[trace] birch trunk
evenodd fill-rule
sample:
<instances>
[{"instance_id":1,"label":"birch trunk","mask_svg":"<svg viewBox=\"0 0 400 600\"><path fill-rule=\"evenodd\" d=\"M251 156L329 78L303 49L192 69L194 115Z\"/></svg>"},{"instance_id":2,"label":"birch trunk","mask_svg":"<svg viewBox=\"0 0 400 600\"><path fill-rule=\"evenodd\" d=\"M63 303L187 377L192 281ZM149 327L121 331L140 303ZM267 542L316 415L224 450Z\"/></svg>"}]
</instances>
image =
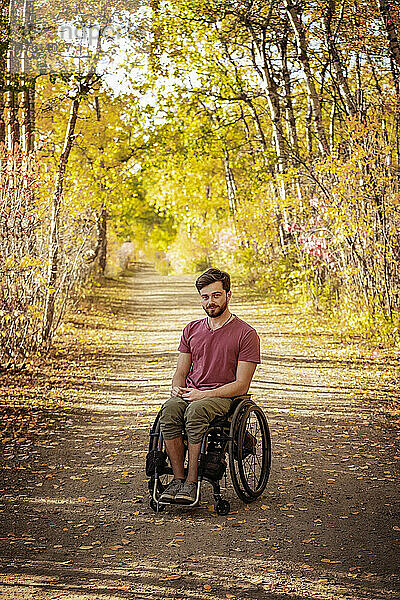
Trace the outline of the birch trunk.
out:
<instances>
[{"instance_id":1,"label":"birch trunk","mask_svg":"<svg viewBox=\"0 0 400 600\"><path fill-rule=\"evenodd\" d=\"M287 166L287 157L285 145L285 140L283 130L282 117L280 105L280 100L278 92L278 87L273 77L270 65L266 55L265 40L258 41L251 28L251 32L254 42L254 46L257 52L257 56L262 65L261 69L261 73L263 84L266 94L271 117L274 144L277 157L277 170L279 174L283 174ZM256 69L260 75L260 70L255 62Z\"/></svg>"},{"instance_id":2,"label":"birch trunk","mask_svg":"<svg viewBox=\"0 0 400 600\"><path fill-rule=\"evenodd\" d=\"M253 121L255 125L258 132L259 138L263 151L265 152L267 148L267 144L264 131L261 124L259 116L255 107L254 104L250 98L246 97L245 101L249 107L251 111L253 117Z\"/></svg>"},{"instance_id":3,"label":"birch trunk","mask_svg":"<svg viewBox=\"0 0 400 600\"><path fill-rule=\"evenodd\" d=\"M399 69L400 69L400 46L394 22L394 18L391 13L391 9L389 0L377 0L378 7L384 23L389 45L390 52L393 59Z\"/></svg>"},{"instance_id":4,"label":"birch trunk","mask_svg":"<svg viewBox=\"0 0 400 600\"><path fill-rule=\"evenodd\" d=\"M50 339L52 330L52 326L54 319L56 292L56 286L59 267L59 220L62 201L63 186L67 164L73 142L80 101L79 92L72 103L69 120L65 134L63 150L60 159L56 181L54 190L50 229L47 283L47 290L45 306L43 318L43 325L42 338L46 341Z\"/></svg>"},{"instance_id":5,"label":"birch trunk","mask_svg":"<svg viewBox=\"0 0 400 600\"><path fill-rule=\"evenodd\" d=\"M7 143L9 151L13 154L20 142L20 130L18 118L19 98L18 100L19 86L19 77L12 74L13 58L13 49L9 44L7 52L6 83L8 90L7 94L6 107L8 110ZM10 0L9 5L9 18L10 22L14 9L14 0Z\"/></svg>"},{"instance_id":6,"label":"birch trunk","mask_svg":"<svg viewBox=\"0 0 400 600\"><path fill-rule=\"evenodd\" d=\"M42 335L42 341L50 343L53 330L53 325L55 314L56 288L59 269L59 256L60 252L59 239L59 221L62 202L62 198L66 169L73 143L75 130L80 102L82 97L87 94L94 79L96 79L95 68L99 59L101 47L101 37L103 29L100 29L98 33L97 44L92 63L88 73L80 84L73 100L71 107L69 119L65 134L63 150L61 155L53 194L53 200L50 226L49 247L49 257L47 277L47 288L43 318Z\"/></svg>"},{"instance_id":7,"label":"birch trunk","mask_svg":"<svg viewBox=\"0 0 400 600\"><path fill-rule=\"evenodd\" d=\"M35 84L35 79L29 76L29 66L27 50L24 44L22 49L21 62L21 69L23 88L22 121L22 147L25 152L29 153L33 151L34 141L33 137L34 133L34 106ZM32 23L32 0L24 0L23 13L23 27L28 30Z\"/></svg>"},{"instance_id":8,"label":"birch trunk","mask_svg":"<svg viewBox=\"0 0 400 600\"><path fill-rule=\"evenodd\" d=\"M104 206L101 210L99 222L99 263L100 273L104 276L106 266L107 254L107 212Z\"/></svg>"},{"instance_id":9,"label":"birch trunk","mask_svg":"<svg viewBox=\"0 0 400 600\"><path fill-rule=\"evenodd\" d=\"M257 55L253 54L253 64L263 83L267 98L272 124L272 135L277 159L276 170L278 176L283 176L287 169L287 151L283 128L282 117L278 87L274 79L270 63L267 56L266 47L265 32L263 31L261 40L258 39L252 27L247 23L247 27L252 37L254 47L256 51ZM279 195L285 207L287 194L285 181L282 177L278 177L278 182ZM287 220L286 209L283 207L285 223ZM261 69L257 63L257 57L260 62Z\"/></svg>"},{"instance_id":10,"label":"birch trunk","mask_svg":"<svg viewBox=\"0 0 400 600\"><path fill-rule=\"evenodd\" d=\"M291 143L293 151L298 158L299 154L298 137L292 99L291 84L290 75L287 62L287 30L286 30L279 44L282 67L282 77L284 84L285 106L286 117L288 133L288 137Z\"/></svg>"},{"instance_id":11,"label":"birch trunk","mask_svg":"<svg viewBox=\"0 0 400 600\"><path fill-rule=\"evenodd\" d=\"M224 146L224 161L225 177L228 199L232 215L235 215L237 207L236 186L232 170L230 166L228 149Z\"/></svg>"},{"instance_id":12,"label":"birch trunk","mask_svg":"<svg viewBox=\"0 0 400 600\"><path fill-rule=\"evenodd\" d=\"M8 50L5 39L0 47L0 147L6 145L6 132L5 109L6 105L5 100L5 96L6 78L5 74L7 69L7 52ZM4 26L6 19L6 2L3 0L0 4L0 26Z\"/></svg>"},{"instance_id":13,"label":"birch trunk","mask_svg":"<svg viewBox=\"0 0 400 600\"><path fill-rule=\"evenodd\" d=\"M321 105L319 97L315 86L314 79L309 60L306 39L304 29L297 13L295 5L289 0L285 0L285 7L296 38L298 52L298 56L304 72L311 106L318 145L321 155L325 157L329 152L328 142L323 123Z\"/></svg>"},{"instance_id":14,"label":"birch trunk","mask_svg":"<svg viewBox=\"0 0 400 600\"><path fill-rule=\"evenodd\" d=\"M344 71L334 39L331 29L331 23L335 8L333 0L329 0L327 13L323 15L324 32L332 67L335 75L337 87L342 95L347 111L350 116L355 116L357 113L357 107L349 87L347 80L344 75Z\"/></svg>"},{"instance_id":15,"label":"birch trunk","mask_svg":"<svg viewBox=\"0 0 400 600\"><path fill-rule=\"evenodd\" d=\"M6 142L6 126L4 117L5 115L5 108L4 95L1 91L0 94L0 146L4 146ZM1 86L3 84L1 83L0 83Z\"/></svg>"}]
</instances>

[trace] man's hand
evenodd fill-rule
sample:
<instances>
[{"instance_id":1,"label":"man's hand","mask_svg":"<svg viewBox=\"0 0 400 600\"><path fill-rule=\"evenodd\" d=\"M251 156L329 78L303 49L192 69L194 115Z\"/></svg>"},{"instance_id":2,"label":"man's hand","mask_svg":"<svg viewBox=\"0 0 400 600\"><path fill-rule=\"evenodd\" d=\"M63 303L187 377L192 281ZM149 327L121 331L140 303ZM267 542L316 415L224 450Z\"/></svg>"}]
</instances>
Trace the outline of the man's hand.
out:
<instances>
[{"instance_id":1,"label":"man's hand","mask_svg":"<svg viewBox=\"0 0 400 600\"><path fill-rule=\"evenodd\" d=\"M182 393L182 398L187 401L190 402L197 400L200 400L206 397L207 397L207 395L206 391L192 388L185 388L186 392Z\"/></svg>"},{"instance_id":2,"label":"man's hand","mask_svg":"<svg viewBox=\"0 0 400 600\"><path fill-rule=\"evenodd\" d=\"M171 390L171 397L174 396L182 397L183 393L185 393L189 391L189 388L178 386L173 386Z\"/></svg>"}]
</instances>

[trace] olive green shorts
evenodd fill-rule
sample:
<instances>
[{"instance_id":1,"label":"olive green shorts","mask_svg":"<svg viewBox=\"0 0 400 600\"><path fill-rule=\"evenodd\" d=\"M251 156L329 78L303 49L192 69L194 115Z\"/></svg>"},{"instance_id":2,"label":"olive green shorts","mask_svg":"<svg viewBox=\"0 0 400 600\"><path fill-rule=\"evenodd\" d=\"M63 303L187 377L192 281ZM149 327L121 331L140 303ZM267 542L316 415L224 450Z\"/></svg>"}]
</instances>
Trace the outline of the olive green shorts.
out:
<instances>
[{"instance_id":1,"label":"olive green shorts","mask_svg":"<svg viewBox=\"0 0 400 600\"><path fill-rule=\"evenodd\" d=\"M201 442L202 438L210 423L215 417L224 415L229 411L233 398L212 397L190 402L180 397L173 396L162 405L160 420L160 426L163 437L167 440L182 436L183 429L186 431L189 443L195 444Z\"/></svg>"}]
</instances>

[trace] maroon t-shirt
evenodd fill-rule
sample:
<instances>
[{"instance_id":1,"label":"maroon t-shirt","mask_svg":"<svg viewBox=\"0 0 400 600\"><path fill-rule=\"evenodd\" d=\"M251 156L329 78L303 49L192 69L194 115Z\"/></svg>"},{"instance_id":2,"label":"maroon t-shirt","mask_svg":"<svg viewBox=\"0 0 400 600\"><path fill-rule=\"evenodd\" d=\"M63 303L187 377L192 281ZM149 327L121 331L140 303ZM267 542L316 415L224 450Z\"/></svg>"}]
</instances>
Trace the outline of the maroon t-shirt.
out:
<instances>
[{"instance_id":1,"label":"maroon t-shirt","mask_svg":"<svg viewBox=\"0 0 400 600\"><path fill-rule=\"evenodd\" d=\"M260 363L260 340L254 328L236 316L228 323L214 331L210 329L206 318L190 322L184 329L178 350L183 353L190 353L192 358L192 365L186 380L186 386L202 390L213 389L236 380L236 373L238 361Z\"/></svg>"}]
</instances>

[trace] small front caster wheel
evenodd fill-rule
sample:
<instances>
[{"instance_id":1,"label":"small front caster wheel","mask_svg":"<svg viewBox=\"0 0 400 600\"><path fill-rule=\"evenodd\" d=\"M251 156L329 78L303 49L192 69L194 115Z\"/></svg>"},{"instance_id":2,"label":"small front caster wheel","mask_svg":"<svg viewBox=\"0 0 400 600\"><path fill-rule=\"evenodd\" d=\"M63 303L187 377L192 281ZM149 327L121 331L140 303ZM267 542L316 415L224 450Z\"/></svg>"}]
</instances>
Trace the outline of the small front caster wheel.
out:
<instances>
[{"instance_id":1,"label":"small front caster wheel","mask_svg":"<svg viewBox=\"0 0 400 600\"><path fill-rule=\"evenodd\" d=\"M154 499L151 499L150 502L150 506L153 511L159 513L157 512L161 512L165 509L165 505L155 502Z\"/></svg>"},{"instance_id":2,"label":"small front caster wheel","mask_svg":"<svg viewBox=\"0 0 400 600\"><path fill-rule=\"evenodd\" d=\"M216 503L215 507L216 513L219 515L226 515L229 513L230 509L230 504L228 501L224 500L220 500Z\"/></svg>"}]
</instances>

